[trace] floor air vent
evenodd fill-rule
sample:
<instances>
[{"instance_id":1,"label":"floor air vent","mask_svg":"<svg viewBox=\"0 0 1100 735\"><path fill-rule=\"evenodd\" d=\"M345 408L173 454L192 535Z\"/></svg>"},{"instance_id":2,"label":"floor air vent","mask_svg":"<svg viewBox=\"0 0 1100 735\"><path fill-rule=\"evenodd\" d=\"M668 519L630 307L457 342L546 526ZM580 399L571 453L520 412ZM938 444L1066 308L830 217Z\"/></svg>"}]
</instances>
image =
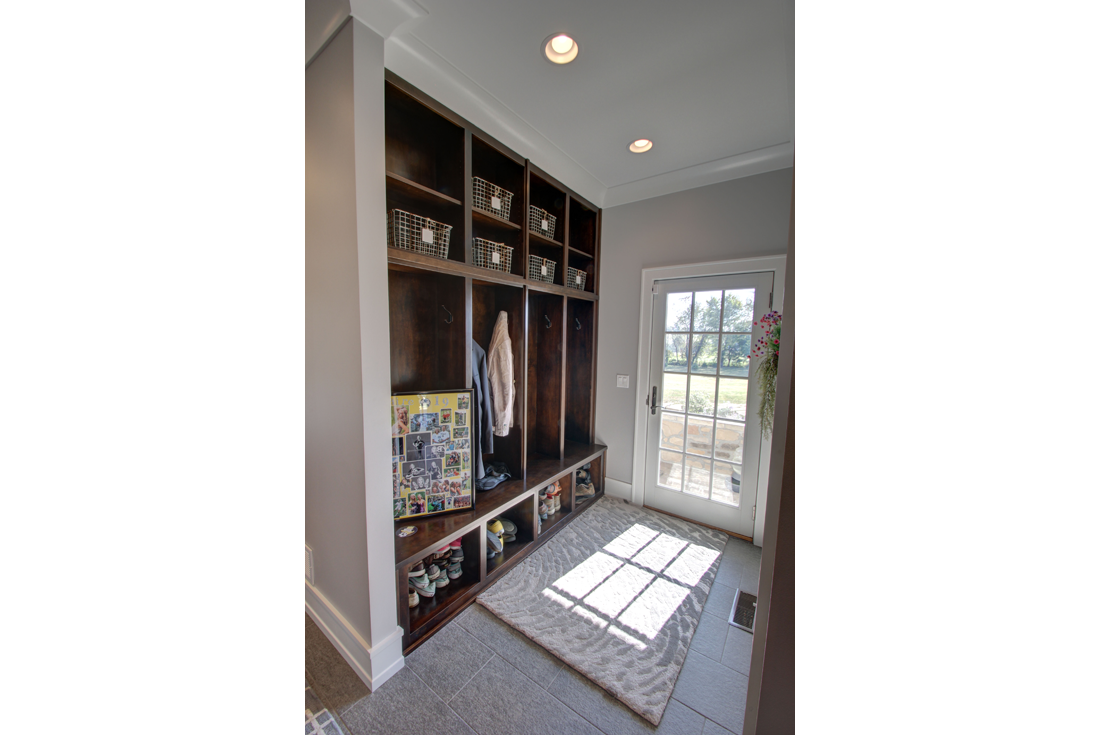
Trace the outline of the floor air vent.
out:
<instances>
[{"instance_id":1,"label":"floor air vent","mask_svg":"<svg viewBox=\"0 0 1100 735\"><path fill-rule=\"evenodd\" d=\"M757 597L752 594L744 592L738 589L730 616L729 623L752 633L753 629L756 607Z\"/></svg>"}]
</instances>

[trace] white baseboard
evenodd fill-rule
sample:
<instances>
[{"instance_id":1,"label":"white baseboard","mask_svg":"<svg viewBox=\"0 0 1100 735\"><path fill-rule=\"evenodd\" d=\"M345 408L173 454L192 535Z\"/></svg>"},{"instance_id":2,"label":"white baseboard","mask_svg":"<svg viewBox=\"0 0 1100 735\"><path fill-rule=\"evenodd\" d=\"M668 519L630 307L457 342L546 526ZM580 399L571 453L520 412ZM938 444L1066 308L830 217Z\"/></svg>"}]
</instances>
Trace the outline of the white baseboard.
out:
<instances>
[{"instance_id":1,"label":"white baseboard","mask_svg":"<svg viewBox=\"0 0 1100 735\"><path fill-rule=\"evenodd\" d=\"M400 627L373 646L369 645L330 602L314 586L305 582L305 606L307 612L337 650L369 689L373 691L404 667L402 643L403 631Z\"/></svg>"},{"instance_id":2,"label":"white baseboard","mask_svg":"<svg viewBox=\"0 0 1100 735\"><path fill-rule=\"evenodd\" d=\"M611 478L612 477L605 477L605 485L604 494L624 499L629 502L633 502L632 493L633 489L632 484Z\"/></svg>"}]
</instances>

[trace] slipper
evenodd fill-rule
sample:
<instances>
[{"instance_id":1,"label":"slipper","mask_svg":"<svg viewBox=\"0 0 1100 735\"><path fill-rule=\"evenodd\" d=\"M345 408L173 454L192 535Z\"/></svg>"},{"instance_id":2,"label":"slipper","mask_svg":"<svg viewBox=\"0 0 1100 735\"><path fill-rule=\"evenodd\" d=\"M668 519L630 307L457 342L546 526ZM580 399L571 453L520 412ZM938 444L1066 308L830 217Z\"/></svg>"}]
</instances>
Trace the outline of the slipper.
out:
<instances>
[{"instance_id":1,"label":"slipper","mask_svg":"<svg viewBox=\"0 0 1100 735\"><path fill-rule=\"evenodd\" d=\"M515 523L508 519L501 519L501 523L503 527L503 533L506 535L515 535L517 528Z\"/></svg>"},{"instance_id":2,"label":"slipper","mask_svg":"<svg viewBox=\"0 0 1100 735\"><path fill-rule=\"evenodd\" d=\"M510 543L516 541L516 536L513 534L505 534L503 537L503 543Z\"/></svg>"}]
</instances>

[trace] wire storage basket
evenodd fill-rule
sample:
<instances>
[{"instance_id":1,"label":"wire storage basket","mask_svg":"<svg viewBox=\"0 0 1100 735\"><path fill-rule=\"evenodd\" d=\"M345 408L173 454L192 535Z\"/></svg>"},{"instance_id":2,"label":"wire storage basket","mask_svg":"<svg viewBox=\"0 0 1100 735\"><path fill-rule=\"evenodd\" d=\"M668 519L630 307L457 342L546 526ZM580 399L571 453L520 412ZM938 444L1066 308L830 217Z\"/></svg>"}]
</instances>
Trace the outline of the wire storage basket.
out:
<instances>
[{"instance_id":1,"label":"wire storage basket","mask_svg":"<svg viewBox=\"0 0 1100 735\"><path fill-rule=\"evenodd\" d=\"M528 275L529 279L554 284L554 278L556 267L556 262L551 260L534 255L529 255L529 264Z\"/></svg>"},{"instance_id":2,"label":"wire storage basket","mask_svg":"<svg viewBox=\"0 0 1100 735\"><path fill-rule=\"evenodd\" d=\"M566 287L583 291L585 288L587 273L572 267L567 267L567 274Z\"/></svg>"},{"instance_id":3,"label":"wire storage basket","mask_svg":"<svg viewBox=\"0 0 1100 735\"><path fill-rule=\"evenodd\" d=\"M478 177L473 177L473 199L472 204L474 208L493 214L508 220L510 216L510 207L513 193Z\"/></svg>"},{"instance_id":4,"label":"wire storage basket","mask_svg":"<svg viewBox=\"0 0 1100 735\"><path fill-rule=\"evenodd\" d=\"M503 244L475 237L473 246L474 258L474 266L510 273L513 248Z\"/></svg>"},{"instance_id":5,"label":"wire storage basket","mask_svg":"<svg viewBox=\"0 0 1100 735\"><path fill-rule=\"evenodd\" d=\"M556 225L556 217L548 212L533 205L529 205L529 210L528 227L530 231L550 239L554 239L554 233Z\"/></svg>"},{"instance_id":6,"label":"wire storage basket","mask_svg":"<svg viewBox=\"0 0 1100 735\"><path fill-rule=\"evenodd\" d=\"M389 212L388 223L388 232L389 244L393 247L419 252L439 258L447 259L451 226L398 209L394 209Z\"/></svg>"}]
</instances>

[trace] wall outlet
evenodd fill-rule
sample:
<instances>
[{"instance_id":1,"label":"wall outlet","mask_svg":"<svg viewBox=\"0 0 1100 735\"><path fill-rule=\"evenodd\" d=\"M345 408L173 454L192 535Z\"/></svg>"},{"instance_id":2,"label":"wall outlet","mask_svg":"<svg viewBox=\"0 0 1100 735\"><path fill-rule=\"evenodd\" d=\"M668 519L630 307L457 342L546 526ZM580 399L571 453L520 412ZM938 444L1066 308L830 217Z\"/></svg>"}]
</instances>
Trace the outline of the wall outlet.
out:
<instances>
[{"instance_id":1,"label":"wall outlet","mask_svg":"<svg viewBox=\"0 0 1100 735\"><path fill-rule=\"evenodd\" d=\"M313 553L310 547L306 544L305 549L305 578L311 585L315 585L314 574Z\"/></svg>"},{"instance_id":2,"label":"wall outlet","mask_svg":"<svg viewBox=\"0 0 1100 735\"><path fill-rule=\"evenodd\" d=\"M629 388L629 375L624 375L620 374L616 376L616 384L617 388Z\"/></svg>"}]
</instances>

